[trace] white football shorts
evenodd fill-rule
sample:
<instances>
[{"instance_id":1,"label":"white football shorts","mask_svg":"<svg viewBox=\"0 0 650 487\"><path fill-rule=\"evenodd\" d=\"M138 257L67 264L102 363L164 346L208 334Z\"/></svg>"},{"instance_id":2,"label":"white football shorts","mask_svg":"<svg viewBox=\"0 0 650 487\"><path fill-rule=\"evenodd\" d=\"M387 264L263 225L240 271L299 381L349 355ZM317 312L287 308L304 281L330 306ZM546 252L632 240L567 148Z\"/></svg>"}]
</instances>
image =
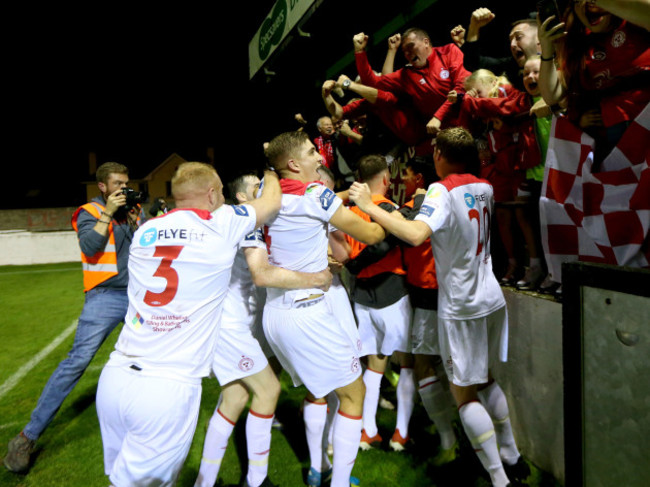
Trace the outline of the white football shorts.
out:
<instances>
[{"instance_id":1,"label":"white football shorts","mask_svg":"<svg viewBox=\"0 0 650 487\"><path fill-rule=\"evenodd\" d=\"M466 386L486 383L488 379L488 369L498 360L502 362L507 362L508 336L508 324L506 307L505 306L484 317L470 320L461 320L439 319L439 326L441 354L449 380L459 386Z\"/></svg>"},{"instance_id":2,"label":"white football shorts","mask_svg":"<svg viewBox=\"0 0 650 487\"><path fill-rule=\"evenodd\" d=\"M407 295L391 305L377 309L354 303L363 349L363 355L375 355L380 354L389 356L396 351L411 353L411 325L412 311L409 299Z\"/></svg>"}]
</instances>

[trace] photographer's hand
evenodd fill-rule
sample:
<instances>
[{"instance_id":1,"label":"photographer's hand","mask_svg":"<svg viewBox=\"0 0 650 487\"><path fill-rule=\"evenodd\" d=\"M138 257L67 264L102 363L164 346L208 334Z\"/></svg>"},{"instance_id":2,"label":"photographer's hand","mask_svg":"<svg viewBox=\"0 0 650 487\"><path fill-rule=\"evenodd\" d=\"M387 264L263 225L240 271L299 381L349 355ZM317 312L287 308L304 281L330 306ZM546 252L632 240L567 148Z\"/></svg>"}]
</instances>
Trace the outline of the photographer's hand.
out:
<instances>
[{"instance_id":1,"label":"photographer's hand","mask_svg":"<svg viewBox=\"0 0 650 487\"><path fill-rule=\"evenodd\" d=\"M126 204L126 197L121 188L108 196L105 208L93 229L101 235L108 236L109 232L109 226L115 212Z\"/></svg>"}]
</instances>

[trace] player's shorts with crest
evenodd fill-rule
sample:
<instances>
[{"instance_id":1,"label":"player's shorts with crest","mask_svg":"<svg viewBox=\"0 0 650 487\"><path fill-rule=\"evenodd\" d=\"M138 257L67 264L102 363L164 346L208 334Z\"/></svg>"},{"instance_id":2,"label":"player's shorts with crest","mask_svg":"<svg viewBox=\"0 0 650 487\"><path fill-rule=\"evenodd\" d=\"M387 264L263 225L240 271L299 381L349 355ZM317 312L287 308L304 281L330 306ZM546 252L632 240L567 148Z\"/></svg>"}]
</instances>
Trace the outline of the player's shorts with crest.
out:
<instances>
[{"instance_id":1,"label":"player's shorts with crest","mask_svg":"<svg viewBox=\"0 0 650 487\"><path fill-rule=\"evenodd\" d=\"M412 311L408 295L405 295L396 302L383 308L375 309L355 302L355 311L359 325L359 333L361 337L363 348L363 355L374 355L378 354L389 355L396 351L411 353L411 325Z\"/></svg>"},{"instance_id":2,"label":"player's shorts with crest","mask_svg":"<svg viewBox=\"0 0 650 487\"><path fill-rule=\"evenodd\" d=\"M145 371L139 371L123 366L105 366L99 380L96 402L104 451L105 471L114 486L133 485L148 485L155 480L156 485L174 485L189 451L194 434L199 412L201 393L201 381L183 382L179 380L145 375Z\"/></svg>"},{"instance_id":3,"label":"player's shorts with crest","mask_svg":"<svg viewBox=\"0 0 650 487\"><path fill-rule=\"evenodd\" d=\"M326 396L329 392L354 382L361 374L361 367L359 359L361 347L361 341L353 324L342 324L324 296L318 298L294 303L289 306L276 306L268 301L264 309L263 320L265 334L277 358L291 377L295 386L303 384L317 399ZM341 306L349 305L344 302L335 304Z\"/></svg>"},{"instance_id":4,"label":"player's shorts with crest","mask_svg":"<svg viewBox=\"0 0 650 487\"><path fill-rule=\"evenodd\" d=\"M337 276L334 276L332 283L325 295L333 314L337 317L342 324L351 327L351 332L354 336L358 335L357 327L348 292Z\"/></svg>"},{"instance_id":5,"label":"player's shorts with crest","mask_svg":"<svg viewBox=\"0 0 650 487\"><path fill-rule=\"evenodd\" d=\"M215 349L212 365L213 372L221 386L236 380L251 376L262 371L268 364L266 356L259 342L254 336L250 328L244 325L239 327L225 326L220 329Z\"/></svg>"},{"instance_id":6,"label":"player's shorts with crest","mask_svg":"<svg viewBox=\"0 0 650 487\"><path fill-rule=\"evenodd\" d=\"M488 368L498 361L507 362L508 336L508 323L506 306L504 306L484 317L466 320L439 319L439 326L441 354L449 380L460 386L466 386L488 382Z\"/></svg>"},{"instance_id":7,"label":"player's shorts with crest","mask_svg":"<svg viewBox=\"0 0 650 487\"><path fill-rule=\"evenodd\" d=\"M440 355L439 337L438 328L438 318L436 310L418 308L414 308L413 313L412 328L411 332L412 340L412 353L424 355Z\"/></svg>"}]
</instances>

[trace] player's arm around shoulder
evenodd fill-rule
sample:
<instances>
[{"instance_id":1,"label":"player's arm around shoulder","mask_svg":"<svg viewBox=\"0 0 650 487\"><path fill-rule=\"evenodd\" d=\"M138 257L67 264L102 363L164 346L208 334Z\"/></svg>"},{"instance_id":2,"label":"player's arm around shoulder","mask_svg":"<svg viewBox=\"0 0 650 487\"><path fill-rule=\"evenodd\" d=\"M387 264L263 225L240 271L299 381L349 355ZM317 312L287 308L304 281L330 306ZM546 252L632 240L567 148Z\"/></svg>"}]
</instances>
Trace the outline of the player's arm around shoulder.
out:
<instances>
[{"instance_id":1,"label":"player's arm around shoulder","mask_svg":"<svg viewBox=\"0 0 650 487\"><path fill-rule=\"evenodd\" d=\"M256 227L274 218L280 210L281 204L282 193L277 175L274 171L266 170L264 174L262 191L260 197L246 203L255 209L256 215Z\"/></svg>"},{"instance_id":2,"label":"player's arm around shoulder","mask_svg":"<svg viewBox=\"0 0 650 487\"><path fill-rule=\"evenodd\" d=\"M367 185L354 182L350 189L350 199L356 203L358 207L389 232L411 245L416 246L424 242L432 233L430 228L425 222L417 221L409 221L402 218L399 212L388 212L373 203L371 197L370 191Z\"/></svg>"},{"instance_id":3,"label":"player's arm around shoulder","mask_svg":"<svg viewBox=\"0 0 650 487\"><path fill-rule=\"evenodd\" d=\"M267 249L256 247L250 247L243 250L252 276L254 284L259 287L270 287L288 289L304 289L317 288L327 291L331 283L333 277L328 267L321 271L312 273L293 271L269 264Z\"/></svg>"},{"instance_id":4,"label":"player's arm around shoulder","mask_svg":"<svg viewBox=\"0 0 650 487\"><path fill-rule=\"evenodd\" d=\"M368 245L373 245L383 241L387 235L383 227L376 223L372 222L368 222L342 205L341 205L331 217L330 223L338 229L349 235L356 240Z\"/></svg>"}]
</instances>

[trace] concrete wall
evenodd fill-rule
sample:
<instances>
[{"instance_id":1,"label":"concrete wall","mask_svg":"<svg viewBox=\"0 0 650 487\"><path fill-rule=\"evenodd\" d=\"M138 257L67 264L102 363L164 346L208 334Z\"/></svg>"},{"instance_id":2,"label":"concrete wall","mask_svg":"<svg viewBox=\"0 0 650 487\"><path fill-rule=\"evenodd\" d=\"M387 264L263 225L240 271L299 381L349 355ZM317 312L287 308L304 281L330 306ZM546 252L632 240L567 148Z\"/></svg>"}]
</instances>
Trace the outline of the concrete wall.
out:
<instances>
[{"instance_id":1,"label":"concrete wall","mask_svg":"<svg viewBox=\"0 0 650 487\"><path fill-rule=\"evenodd\" d=\"M80 262L80 252L76 232L70 231L43 232L35 233L24 231L10 231L0 232L0 265L23 265L64 262Z\"/></svg>"},{"instance_id":2,"label":"concrete wall","mask_svg":"<svg viewBox=\"0 0 650 487\"><path fill-rule=\"evenodd\" d=\"M504 288L509 314L509 361L494 368L494 375L508 397L511 420L517 444L523 455L543 470L551 473L564 486L564 445L562 339L562 307L560 303Z\"/></svg>"}]
</instances>

